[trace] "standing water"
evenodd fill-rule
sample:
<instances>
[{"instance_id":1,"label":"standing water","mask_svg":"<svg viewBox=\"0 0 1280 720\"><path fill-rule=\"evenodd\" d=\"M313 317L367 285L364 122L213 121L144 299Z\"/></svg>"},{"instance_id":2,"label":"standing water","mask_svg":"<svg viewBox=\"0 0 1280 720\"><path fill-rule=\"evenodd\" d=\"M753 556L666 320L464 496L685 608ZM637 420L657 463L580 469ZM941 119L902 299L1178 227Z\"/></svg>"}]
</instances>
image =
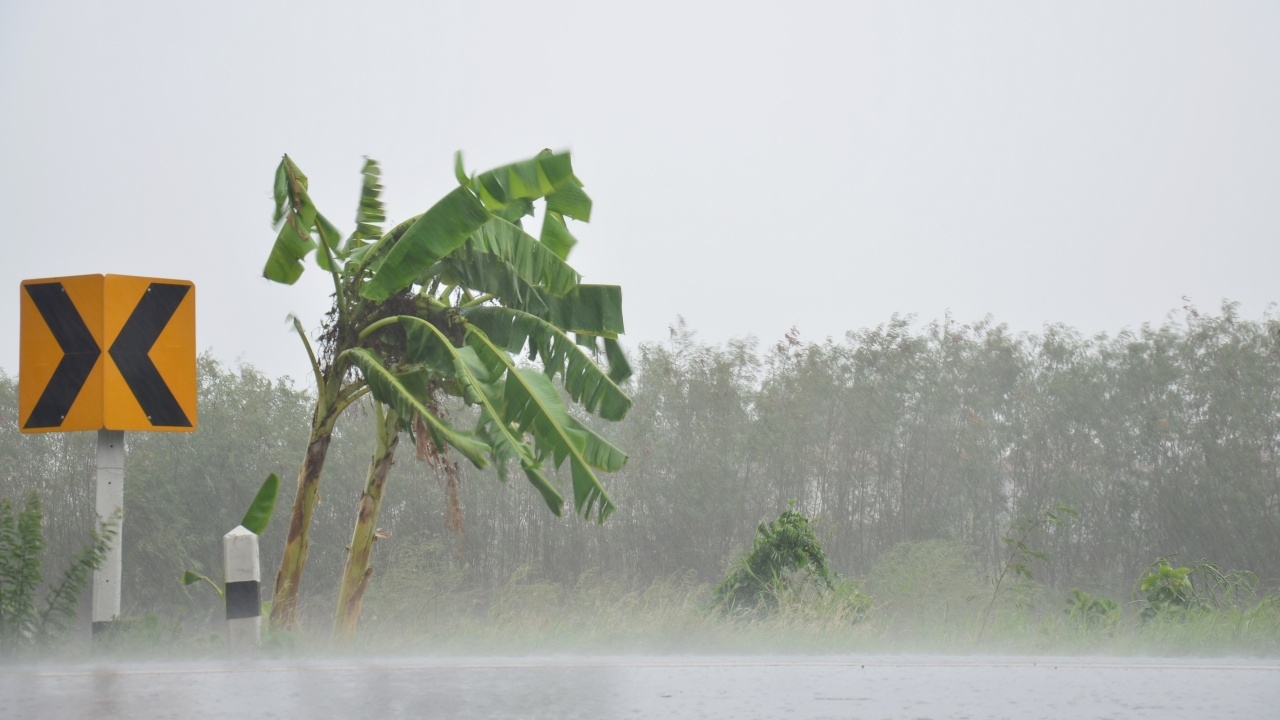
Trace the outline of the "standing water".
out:
<instances>
[{"instance_id":1,"label":"standing water","mask_svg":"<svg viewBox=\"0 0 1280 720\"><path fill-rule=\"evenodd\" d=\"M331 660L188 664L114 664L0 669L0 718L340 718L618 718L905 718L1019 718L1280 718L1280 664L1273 660L1058 657L831 656L558 656Z\"/></svg>"}]
</instances>

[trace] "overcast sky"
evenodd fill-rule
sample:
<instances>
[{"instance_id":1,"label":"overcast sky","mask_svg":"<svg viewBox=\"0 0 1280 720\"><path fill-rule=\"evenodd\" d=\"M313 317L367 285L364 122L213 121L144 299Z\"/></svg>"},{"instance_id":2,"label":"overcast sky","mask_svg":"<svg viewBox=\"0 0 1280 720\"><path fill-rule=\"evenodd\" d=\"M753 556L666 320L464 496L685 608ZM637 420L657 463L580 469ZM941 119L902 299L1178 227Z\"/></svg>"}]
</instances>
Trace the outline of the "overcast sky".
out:
<instances>
[{"instance_id":1,"label":"overcast sky","mask_svg":"<svg viewBox=\"0 0 1280 720\"><path fill-rule=\"evenodd\" d=\"M1280 6L1274 2L854 3L352 2L0 2L0 289L0 369L17 374L19 283L26 278L116 272L193 280L198 291L198 344L224 360L306 380L306 358L284 321L291 311L315 327L328 305L325 278L312 267L294 288L270 284L260 274L272 240L270 192L274 167L287 151L308 174L316 202L345 232L351 228L364 154L382 162L391 222L420 212L453 186L452 153L461 148L473 171L527 157L545 147L572 149L577 173L596 202L591 224L574 228L581 242L571 261L589 281L623 285L629 345L665 339L678 313L709 342L750 335L772 343L794 324L809 341L884 322L895 312L973 321L988 314L1022 332L1060 321L1090 333L1158 323L1187 296L1203 310L1236 299L1247 317L1259 317L1280 295Z\"/></svg>"}]
</instances>

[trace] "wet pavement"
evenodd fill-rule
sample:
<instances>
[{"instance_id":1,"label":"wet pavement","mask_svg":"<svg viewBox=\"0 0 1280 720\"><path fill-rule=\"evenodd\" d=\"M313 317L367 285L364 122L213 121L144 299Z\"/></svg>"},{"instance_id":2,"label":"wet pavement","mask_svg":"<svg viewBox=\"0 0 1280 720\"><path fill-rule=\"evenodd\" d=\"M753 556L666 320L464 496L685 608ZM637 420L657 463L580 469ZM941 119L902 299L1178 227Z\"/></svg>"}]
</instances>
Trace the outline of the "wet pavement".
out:
<instances>
[{"instance_id":1,"label":"wet pavement","mask_svg":"<svg viewBox=\"0 0 1280 720\"><path fill-rule=\"evenodd\" d=\"M850 656L556 656L544 657L407 658L148 664L0 666L0 718L370 718L589 718L595 720L634 718L851 718L958 719L1103 718L1256 719L1280 718L1280 660L1039 657Z\"/></svg>"}]
</instances>

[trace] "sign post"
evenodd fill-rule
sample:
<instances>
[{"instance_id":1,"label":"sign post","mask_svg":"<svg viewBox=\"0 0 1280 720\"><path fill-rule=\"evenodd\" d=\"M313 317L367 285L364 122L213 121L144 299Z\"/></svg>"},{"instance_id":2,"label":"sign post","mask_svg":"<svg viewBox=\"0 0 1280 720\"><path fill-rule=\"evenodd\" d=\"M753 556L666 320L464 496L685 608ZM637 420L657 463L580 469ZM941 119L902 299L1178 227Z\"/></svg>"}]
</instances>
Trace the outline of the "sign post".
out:
<instances>
[{"instance_id":1,"label":"sign post","mask_svg":"<svg viewBox=\"0 0 1280 720\"><path fill-rule=\"evenodd\" d=\"M114 275L84 275L23 281L20 295L21 315L19 382L19 425L22 433L98 430L96 508L99 521L117 522L117 535L104 563L93 575L93 628L96 635L120 616L121 600L125 431L193 432L196 426L195 286L188 281Z\"/></svg>"},{"instance_id":2,"label":"sign post","mask_svg":"<svg viewBox=\"0 0 1280 720\"><path fill-rule=\"evenodd\" d=\"M96 511L98 522L114 520L118 523L116 541L110 547L102 565L94 571L92 595L92 627L94 636L107 628L120 614L121 592L120 586L122 571L121 535L124 503L123 496L124 472L124 431L103 429L97 432Z\"/></svg>"}]
</instances>

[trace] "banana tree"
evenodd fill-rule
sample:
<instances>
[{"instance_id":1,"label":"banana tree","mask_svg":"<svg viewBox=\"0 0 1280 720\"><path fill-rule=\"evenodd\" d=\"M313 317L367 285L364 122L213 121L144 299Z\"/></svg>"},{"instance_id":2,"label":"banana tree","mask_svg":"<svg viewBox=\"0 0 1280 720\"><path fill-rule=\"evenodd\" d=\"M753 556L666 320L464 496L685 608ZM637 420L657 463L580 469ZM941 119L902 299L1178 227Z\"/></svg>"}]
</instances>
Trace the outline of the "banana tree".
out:
<instances>
[{"instance_id":1,"label":"banana tree","mask_svg":"<svg viewBox=\"0 0 1280 720\"><path fill-rule=\"evenodd\" d=\"M350 378L348 363L341 353L351 331L349 319L353 312L365 314L375 311L371 303L352 307L346 287L350 279L337 258L344 250L366 244L370 235L376 235L376 223L384 219L378 195L378 166L371 160L364 165L364 191L357 215L357 229L345 244L340 244L337 228L318 212L308 193L308 178L286 154L276 170L274 189L275 208L273 223L279 232L262 274L269 280L293 285L302 274L306 257L314 252L317 264L332 275L334 288L333 303L322 334L324 352L319 358L297 318L292 323L306 350L318 389L306 452L299 470L282 560L275 579L270 622L277 627L297 629L297 600L308 553L311 519L319 497L319 483L336 421L342 411L368 391L362 380Z\"/></svg>"},{"instance_id":2,"label":"banana tree","mask_svg":"<svg viewBox=\"0 0 1280 720\"><path fill-rule=\"evenodd\" d=\"M551 380L559 374L570 398L606 420L622 420L631 404L619 385L631 372L616 341L623 328L619 287L585 284L565 261L575 242L564 219L589 220L591 201L572 172L569 155L544 152L533 159L467 177L458 156L455 166L460 185L429 209L379 236L376 225L382 218L376 163L368 162L356 231L343 243L306 197L306 179L286 155L277 174L277 217L283 220L266 276L285 282L296 280L309 253L334 277L334 303L323 331L320 359L306 343L319 389L310 448L301 469L285 554L277 579L273 621L288 627L295 626L297 589L306 556L306 537L332 423L342 409L369 391L378 402L378 433L344 574L335 626L339 637L352 634L370 572L368 563L387 475L400 430L414 431L440 455L453 448L479 468L493 460L501 476L515 462L557 515L564 501L544 472L547 461L557 466L569 459L576 511L602 522L614 508L595 472L619 470L627 457L570 416ZM479 408L477 425L469 430L454 427L442 409L449 394ZM540 238L527 234L520 225L539 199L545 202ZM516 366L511 354L523 351L542 364L542 373ZM609 371L596 363L603 354Z\"/></svg>"}]
</instances>

